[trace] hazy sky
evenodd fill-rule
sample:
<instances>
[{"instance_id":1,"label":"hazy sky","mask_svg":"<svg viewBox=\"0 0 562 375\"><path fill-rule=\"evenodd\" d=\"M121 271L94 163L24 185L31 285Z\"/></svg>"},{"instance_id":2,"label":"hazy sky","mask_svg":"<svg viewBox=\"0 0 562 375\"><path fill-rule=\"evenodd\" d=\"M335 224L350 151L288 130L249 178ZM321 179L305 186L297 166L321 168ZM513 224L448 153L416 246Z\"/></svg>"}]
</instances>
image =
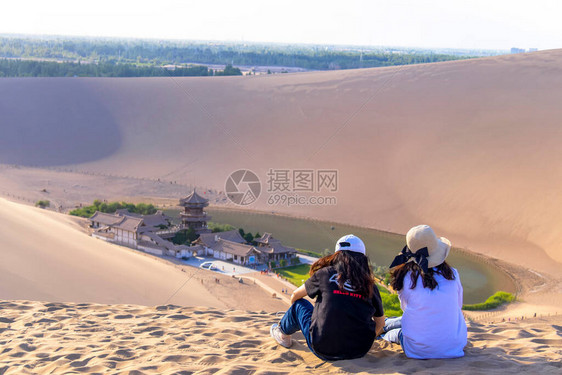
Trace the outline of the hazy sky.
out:
<instances>
[{"instance_id":1,"label":"hazy sky","mask_svg":"<svg viewBox=\"0 0 562 375\"><path fill-rule=\"evenodd\" d=\"M535 47L541 49L562 47L562 1L556 0L372 0L319 1L315 0L286 0L271 2L260 0L223 1L139 0L25 0L4 1L0 8L0 33L50 34L67 35L131 37L148 38L222 40L304 43L436 47L506 49L516 46L524 48Z\"/></svg>"}]
</instances>

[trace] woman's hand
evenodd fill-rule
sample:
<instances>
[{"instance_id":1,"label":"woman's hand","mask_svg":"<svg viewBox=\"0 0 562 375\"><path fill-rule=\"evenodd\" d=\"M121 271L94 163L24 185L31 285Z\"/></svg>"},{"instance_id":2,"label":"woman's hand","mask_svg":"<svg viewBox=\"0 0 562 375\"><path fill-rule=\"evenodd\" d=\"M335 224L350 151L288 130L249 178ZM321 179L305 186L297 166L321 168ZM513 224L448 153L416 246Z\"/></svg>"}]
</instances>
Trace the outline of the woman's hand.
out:
<instances>
[{"instance_id":1,"label":"woman's hand","mask_svg":"<svg viewBox=\"0 0 562 375\"><path fill-rule=\"evenodd\" d=\"M385 324L385 317L384 315L381 317L374 317L374 319L376 326L376 337L380 336L383 332L383 331Z\"/></svg>"},{"instance_id":2,"label":"woman's hand","mask_svg":"<svg viewBox=\"0 0 562 375\"><path fill-rule=\"evenodd\" d=\"M303 285L298 288L292 293L290 301L291 303L292 304L298 300L304 298L307 294L304 283Z\"/></svg>"}]
</instances>

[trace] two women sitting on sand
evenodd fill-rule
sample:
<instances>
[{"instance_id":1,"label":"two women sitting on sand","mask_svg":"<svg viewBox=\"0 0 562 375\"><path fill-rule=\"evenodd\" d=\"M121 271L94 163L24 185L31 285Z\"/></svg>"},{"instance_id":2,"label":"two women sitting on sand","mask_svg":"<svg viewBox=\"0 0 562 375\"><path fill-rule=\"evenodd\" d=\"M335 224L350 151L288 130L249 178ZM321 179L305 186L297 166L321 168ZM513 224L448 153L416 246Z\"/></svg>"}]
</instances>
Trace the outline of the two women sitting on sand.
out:
<instances>
[{"instance_id":1,"label":"two women sitting on sand","mask_svg":"<svg viewBox=\"0 0 562 375\"><path fill-rule=\"evenodd\" d=\"M382 333L385 340L400 344L408 358L450 358L463 356L467 336L466 325L461 311L462 303L462 289L458 272L444 261L452 247L446 238L437 238L430 226L422 225L410 229L406 239L407 245L391 264L391 285L398 293L404 317L385 319L379 292L374 282L364 244L358 237L349 234L337 240L335 253L320 259L313 264L310 271L311 276L304 285L296 289L291 297L292 305L278 324L273 324L270 330L271 336L281 345L288 348L292 345L291 335L301 329L311 351L318 357L325 360L337 360L363 357L370 349L375 338ZM315 306L303 298L307 295L315 300Z\"/></svg>"}]
</instances>

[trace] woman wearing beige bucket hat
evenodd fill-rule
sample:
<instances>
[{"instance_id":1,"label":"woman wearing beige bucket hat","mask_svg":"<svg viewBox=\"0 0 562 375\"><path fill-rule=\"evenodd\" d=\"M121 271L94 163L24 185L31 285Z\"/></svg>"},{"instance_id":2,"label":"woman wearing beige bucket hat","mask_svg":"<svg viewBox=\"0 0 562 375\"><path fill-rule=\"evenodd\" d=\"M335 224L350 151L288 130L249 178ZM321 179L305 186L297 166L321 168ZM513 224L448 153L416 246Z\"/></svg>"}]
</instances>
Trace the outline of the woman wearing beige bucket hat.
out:
<instances>
[{"instance_id":1,"label":"woman wearing beige bucket hat","mask_svg":"<svg viewBox=\"0 0 562 375\"><path fill-rule=\"evenodd\" d=\"M467 329L461 309L463 302L463 290L457 270L449 266L445 261L451 249L450 241L442 237L438 238L431 227L423 224L410 229L406 236L406 245L391 264L391 286L397 291L403 313L402 317L386 319L383 338L388 341L400 344L408 357L420 359L437 358L452 358L464 356L464 347L467 341Z\"/></svg>"}]
</instances>

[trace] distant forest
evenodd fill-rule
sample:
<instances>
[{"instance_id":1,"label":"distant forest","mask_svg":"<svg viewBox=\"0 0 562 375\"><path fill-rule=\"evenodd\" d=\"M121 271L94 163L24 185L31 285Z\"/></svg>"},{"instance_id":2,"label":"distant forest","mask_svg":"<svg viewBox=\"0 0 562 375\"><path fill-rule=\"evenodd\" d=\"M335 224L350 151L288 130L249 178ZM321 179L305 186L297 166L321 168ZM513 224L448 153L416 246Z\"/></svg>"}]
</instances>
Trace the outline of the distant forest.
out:
<instances>
[{"instance_id":1,"label":"distant forest","mask_svg":"<svg viewBox=\"0 0 562 375\"><path fill-rule=\"evenodd\" d=\"M227 65L223 71L209 69L205 66L199 66L177 67L172 70L159 66L140 66L129 63L122 63L118 64L106 62L102 63L83 63L65 62L5 59L0 58L0 77L71 77L75 76L86 77L144 77L167 76L191 76L234 75L242 75L240 69Z\"/></svg>"},{"instance_id":2,"label":"distant forest","mask_svg":"<svg viewBox=\"0 0 562 375\"><path fill-rule=\"evenodd\" d=\"M200 66L192 66L181 69L175 73L162 71L162 66L168 64L178 65L193 64L203 65L260 66L295 67L314 70L350 69L436 62L470 58L468 56L434 53L428 50L410 49L368 49L319 46L291 46L267 44L248 44L133 40L70 38L58 37L32 38L0 37L0 58L9 58L0 64L0 76L137 76L176 75L231 75L237 72L227 70L222 73L211 72ZM46 59L66 62L57 68L52 62L30 60L39 60Z\"/></svg>"}]
</instances>

